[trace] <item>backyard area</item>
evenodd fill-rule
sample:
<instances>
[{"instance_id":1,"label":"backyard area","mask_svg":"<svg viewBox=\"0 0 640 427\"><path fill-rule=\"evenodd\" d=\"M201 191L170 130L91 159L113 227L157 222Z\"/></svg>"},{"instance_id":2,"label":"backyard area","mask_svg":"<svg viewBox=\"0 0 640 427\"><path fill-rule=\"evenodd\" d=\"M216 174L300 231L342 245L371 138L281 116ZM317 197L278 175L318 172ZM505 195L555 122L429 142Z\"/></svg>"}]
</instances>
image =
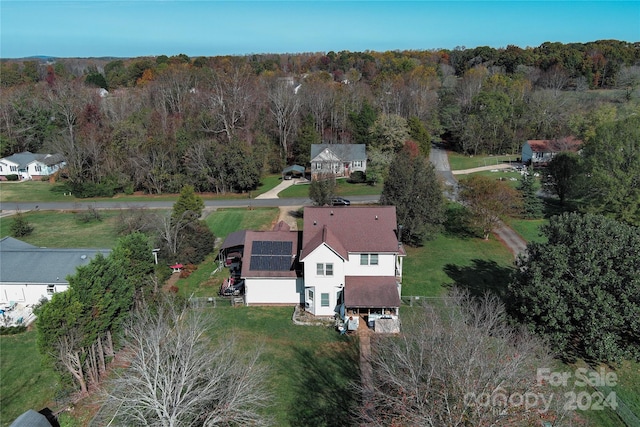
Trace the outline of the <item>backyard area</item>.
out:
<instances>
[{"instance_id":1,"label":"backyard area","mask_svg":"<svg viewBox=\"0 0 640 427\"><path fill-rule=\"evenodd\" d=\"M318 326L296 326L291 322L292 307L232 307L230 300L217 296L218 288L229 271L222 269L212 275L218 266L214 252L188 277L175 282L180 294L186 297L215 297L215 303L206 308L215 317L215 328L210 331L211 337L225 339L231 334L242 348L252 349L258 344L262 349L262 360L271 367L270 387L277 397L270 411L279 426L310 425L344 425L356 400L351 398L352 382L359 380L357 342L355 337L339 335L333 328ZM404 265L403 296L440 297L455 283L477 294L490 289L502 294L508 282L512 269L512 255L501 243L492 237L488 241L468 236L452 228L419 247L408 247ZM0 337L0 363L1 385L0 426L7 426L21 413L30 408L38 410L48 406L55 410L63 404L60 382L49 368L42 366L36 347L36 332L32 330L21 335ZM59 247L77 247L88 245L99 247L112 247L118 239L115 230L118 213L104 212L102 222L79 223L73 213L32 212L25 214L35 227L34 234L25 240L42 246ZM210 213L205 220L220 242L231 232L241 229L268 230L278 220L278 208L243 209L221 209ZM626 403L637 411L640 406L640 364L625 362L616 367L620 381L615 390ZM529 241L537 239L537 228L544 220L512 220L511 226ZM624 426L610 411L591 411L584 414L597 426ZM80 425L88 425L96 406L88 400L77 404L73 415ZM10 221L4 218L0 223L2 235L6 235ZM400 313L411 308L403 306ZM56 227L46 226L55 221Z\"/></svg>"}]
</instances>

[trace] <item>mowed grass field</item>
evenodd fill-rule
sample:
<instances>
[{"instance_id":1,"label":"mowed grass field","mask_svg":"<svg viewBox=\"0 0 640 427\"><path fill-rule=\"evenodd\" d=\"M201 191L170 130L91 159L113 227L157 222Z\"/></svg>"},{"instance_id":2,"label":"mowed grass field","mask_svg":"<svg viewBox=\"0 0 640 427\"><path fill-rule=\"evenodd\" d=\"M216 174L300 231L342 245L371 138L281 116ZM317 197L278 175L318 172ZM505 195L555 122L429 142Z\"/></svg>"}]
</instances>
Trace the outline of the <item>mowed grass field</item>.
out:
<instances>
[{"instance_id":1,"label":"mowed grass field","mask_svg":"<svg viewBox=\"0 0 640 427\"><path fill-rule=\"evenodd\" d=\"M481 155L471 156L449 151L447 152L450 166L453 171L458 170L462 170L495 165L503 163L514 162L521 156L519 154L509 155Z\"/></svg>"}]
</instances>

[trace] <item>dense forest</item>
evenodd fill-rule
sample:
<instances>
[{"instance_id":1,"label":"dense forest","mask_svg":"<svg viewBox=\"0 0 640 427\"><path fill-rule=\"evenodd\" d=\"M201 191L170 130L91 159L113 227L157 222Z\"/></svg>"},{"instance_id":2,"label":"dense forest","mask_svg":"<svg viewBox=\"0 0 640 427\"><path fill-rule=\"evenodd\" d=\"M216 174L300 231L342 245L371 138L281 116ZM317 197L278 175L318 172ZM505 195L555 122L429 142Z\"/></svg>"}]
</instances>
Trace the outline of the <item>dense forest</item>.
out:
<instances>
[{"instance_id":1,"label":"dense forest","mask_svg":"<svg viewBox=\"0 0 640 427\"><path fill-rule=\"evenodd\" d=\"M605 40L586 43L547 43L531 48L512 46L499 49L484 47L443 50L277 54L191 58L185 55L117 59L109 58L70 59L50 58L3 60L0 64L0 156L23 151L61 153L67 158L66 181L78 196L110 195L118 192L177 193L187 183L202 192L242 192L256 188L263 173L279 172L285 164L309 162L309 148L312 143L366 143L372 170L383 171L406 140L414 140L426 153L433 141L467 154L518 153L524 140L573 135L586 141L595 137L597 126L639 113L640 43Z\"/></svg>"}]
</instances>

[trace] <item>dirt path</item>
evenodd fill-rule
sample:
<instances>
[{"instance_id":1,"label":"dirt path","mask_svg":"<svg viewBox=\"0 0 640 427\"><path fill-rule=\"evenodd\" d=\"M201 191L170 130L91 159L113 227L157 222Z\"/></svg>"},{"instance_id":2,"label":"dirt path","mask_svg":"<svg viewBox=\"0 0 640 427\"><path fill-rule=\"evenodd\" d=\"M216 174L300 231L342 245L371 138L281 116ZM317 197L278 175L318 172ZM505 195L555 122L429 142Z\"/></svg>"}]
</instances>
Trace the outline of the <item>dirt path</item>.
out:
<instances>
[{"instance_id":1,"label":"dirt path","mask_svg":"<svg viewBox=\"0 0 640 427\"><path fill-rule=\"evenodd\" d=\"M296 215L298 210L302 206L282 206L279 208L280 212L278 222L283 221L289 225L293 231L298 230L297 221Z\"/></svg>"}]
</instances>

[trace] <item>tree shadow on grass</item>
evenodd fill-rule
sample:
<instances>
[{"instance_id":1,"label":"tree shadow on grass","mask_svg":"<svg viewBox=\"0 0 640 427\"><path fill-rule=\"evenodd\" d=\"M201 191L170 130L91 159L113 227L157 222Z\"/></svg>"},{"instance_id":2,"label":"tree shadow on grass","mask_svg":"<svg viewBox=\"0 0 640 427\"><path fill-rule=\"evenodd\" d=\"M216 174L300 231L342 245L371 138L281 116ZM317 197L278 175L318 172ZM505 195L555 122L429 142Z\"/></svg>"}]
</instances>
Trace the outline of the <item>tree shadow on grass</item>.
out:
<instances>
[{"instance_id":1,"label":"tree shadow on grass","mask_svg":"<svg viewBox=\"0 0 640 427\"><path fill-rule=\"evenodd\" d=\"M472 220L470 211L464 206L457 204L449 204L446 211L446 218L444 224L444 230L447 235L464 239L480 237L481 235L480 231L472 225Z\"/></svg>"},{"instance_id":2,"label":"tree shadow on grass","mask_svg":"<svg viewBox=\"0 0 640 427\"><path fill-rule=\"evenodd\" d=\"M307 348L294 348L295 360L289 368L293 373L294 380L292 389L295 397L289 410L289 421L291 426L330 427L339 427L347 425L354 425L354 414L359 401L357 389L360 378L360 374L358 362L358 350L355 342L346 341L311 350Z\"/></svg>"},{"instance_id":3,"label":"tree shadow on grass","mask_svg":"<svg viewBox=\"0 0 640 427\"><path fill-rule=\"evenodd\" d=\"M462 266L451 264L445 265L444 270L447 275L455 282L452 286L456 286L469 291L472 296L482 296L485 292L489 291L495 294L506 303L507 288L512 278L513 268L499 265L495 261L480 259L473 259L471 265Z\"/></svg>"}]
</instances>

